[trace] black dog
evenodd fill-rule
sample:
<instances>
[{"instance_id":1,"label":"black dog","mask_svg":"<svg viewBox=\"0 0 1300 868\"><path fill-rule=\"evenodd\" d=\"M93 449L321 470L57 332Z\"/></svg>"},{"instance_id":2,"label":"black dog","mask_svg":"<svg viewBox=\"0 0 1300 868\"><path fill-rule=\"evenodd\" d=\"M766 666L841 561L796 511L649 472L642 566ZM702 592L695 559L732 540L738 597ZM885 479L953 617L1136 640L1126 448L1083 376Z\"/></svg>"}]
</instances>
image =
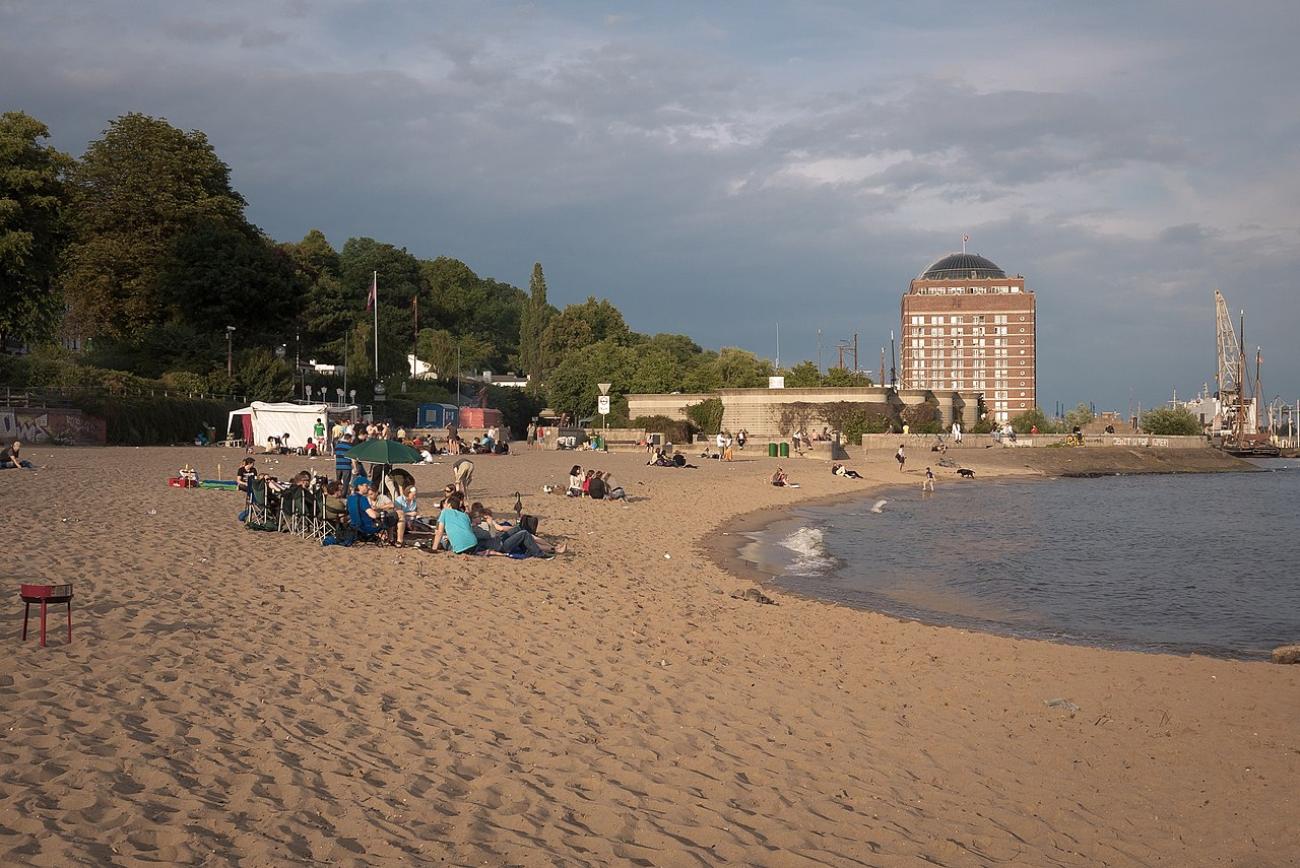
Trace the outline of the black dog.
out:
<instances>
[{"instance_id":1,"label":"black dog","mask_svg":"<svg viewBox=\"0 0 1300 868\"><path fill-rule=\"evenodd\" d=\"M975 472L972 470L966 468L962 468L957 471L960 476L964 478L973 479L975 476Z\"/></svg>"}]
</instances>

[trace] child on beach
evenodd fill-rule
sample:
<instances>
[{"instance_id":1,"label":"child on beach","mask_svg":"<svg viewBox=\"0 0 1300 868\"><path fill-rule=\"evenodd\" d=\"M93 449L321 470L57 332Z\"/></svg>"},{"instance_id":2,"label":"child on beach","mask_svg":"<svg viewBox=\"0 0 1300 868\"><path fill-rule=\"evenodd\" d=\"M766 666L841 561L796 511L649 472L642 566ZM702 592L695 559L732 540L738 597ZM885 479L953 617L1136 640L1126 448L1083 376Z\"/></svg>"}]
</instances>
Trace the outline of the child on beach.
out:
<instances>
[{"instance_id":1,"label":"child on beach","mask_svg":"<svg viewBox=\"0 0 1300 868\"><path fill-rule=\"evenodd\" d=\"M905 453L904 444L900 444L895 456L899 466L900 472L903 472L906 459Z\"/></svg>"},{"instance_id":2,"label":"child on beach","mask_svg":"<svg viewBox=\"0 0 1300 868\"><path fill-rule=\"evenodd\" d=\"M931 467L926 467L925 476L922 487L923 492L928 491L932 493L934 492L934 475Z\"/></svg>"}]
</instances>

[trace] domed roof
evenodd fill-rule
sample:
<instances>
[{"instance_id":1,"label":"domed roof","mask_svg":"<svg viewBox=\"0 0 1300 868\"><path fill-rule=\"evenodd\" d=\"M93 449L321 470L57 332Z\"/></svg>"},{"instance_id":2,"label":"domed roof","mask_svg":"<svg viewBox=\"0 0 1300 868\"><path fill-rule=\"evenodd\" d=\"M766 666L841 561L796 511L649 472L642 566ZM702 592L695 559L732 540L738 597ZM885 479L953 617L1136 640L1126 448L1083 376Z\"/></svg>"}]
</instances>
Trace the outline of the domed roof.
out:
<instances>
[{"instance_id":1,"label":"domed roof","mask_svg":"<svg viewBox=\"0 0 1300 868\"><path fill-rule=\"evenodd\" d=\"M935 261L917 277L923 280L985 279L1006 277L1006 273L991 261L979 255L967 253L951 253Z\"/></svg>"}]
</instances>

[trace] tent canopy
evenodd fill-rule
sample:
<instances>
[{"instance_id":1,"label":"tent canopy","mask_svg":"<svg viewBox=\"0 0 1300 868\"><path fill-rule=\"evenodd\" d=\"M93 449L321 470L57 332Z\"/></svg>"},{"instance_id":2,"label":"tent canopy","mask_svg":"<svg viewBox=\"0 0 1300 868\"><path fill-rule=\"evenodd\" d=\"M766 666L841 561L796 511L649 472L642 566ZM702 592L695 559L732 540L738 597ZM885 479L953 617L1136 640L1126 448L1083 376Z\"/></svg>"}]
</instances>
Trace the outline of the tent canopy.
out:
<instances>
[{"instance_id":1,"label":"tent canopy","mask_svg":"<svg viewBox=\"0 0 1300 868\"><path fill-rule=\"evenodd\" d=\"M308 438L314 438L314 427L318 418L325 424L329 407L325 404L304 404L253 402L249 407L234 411L229 415L228 430L235 425L235 416L247 416L251 418L251 444L263 444L271 437L282 437L288 433L291 447L303 447ZM246 433L250 427L246 422L243 427Z\"/></svg>"}]
</instances>

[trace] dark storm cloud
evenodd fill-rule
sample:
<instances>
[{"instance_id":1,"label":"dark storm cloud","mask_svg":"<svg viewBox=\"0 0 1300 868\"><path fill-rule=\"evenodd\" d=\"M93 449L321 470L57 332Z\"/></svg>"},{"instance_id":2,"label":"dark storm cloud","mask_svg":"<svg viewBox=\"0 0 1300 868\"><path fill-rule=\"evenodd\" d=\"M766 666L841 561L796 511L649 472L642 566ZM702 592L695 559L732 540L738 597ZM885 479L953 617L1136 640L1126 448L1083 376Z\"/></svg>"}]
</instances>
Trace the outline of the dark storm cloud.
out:
<instances>
[{"instance_id":1,"label":"dark storm cloud","mask_svg":"<svg viewBox=\"0 0 1300 868\"><path fill-rule=\"evenodd\" d=\"M368 2L103 5L54 1L0 4L0 77L7 102L50 123L60 146L78 153L113 116L138 109L208 133L250 204L250 217L279 238L293 238L318 225L337 243L361 233L403 244L422 256L453 254L485 274L520 283L540 258L559 302L607 293L641 331L685 331L706 345L742 345L771 356L780 319L784 362L815 355L818 328L826 345L857 330L874 354L897 326L898 298L912 276L969 231L977 248L1039 290L1043 402L1089 398L1123 409L1131 387L1148 400L1203 382L1213 352L1210 295L1217 285L1254 313L1280 391L1300 388L1295 291L1300 164L1291 145L1300 129L1300 101L1293 92L1295 20L1283 6L1262 5L1243 17L1206 4L1181 4L1176 22L1157 6L1099 10L917 4L868 16L853 5L766 6L741 20L701 14L696 6L625 10L501 4Z\"/></svg>"}]
</instances>

